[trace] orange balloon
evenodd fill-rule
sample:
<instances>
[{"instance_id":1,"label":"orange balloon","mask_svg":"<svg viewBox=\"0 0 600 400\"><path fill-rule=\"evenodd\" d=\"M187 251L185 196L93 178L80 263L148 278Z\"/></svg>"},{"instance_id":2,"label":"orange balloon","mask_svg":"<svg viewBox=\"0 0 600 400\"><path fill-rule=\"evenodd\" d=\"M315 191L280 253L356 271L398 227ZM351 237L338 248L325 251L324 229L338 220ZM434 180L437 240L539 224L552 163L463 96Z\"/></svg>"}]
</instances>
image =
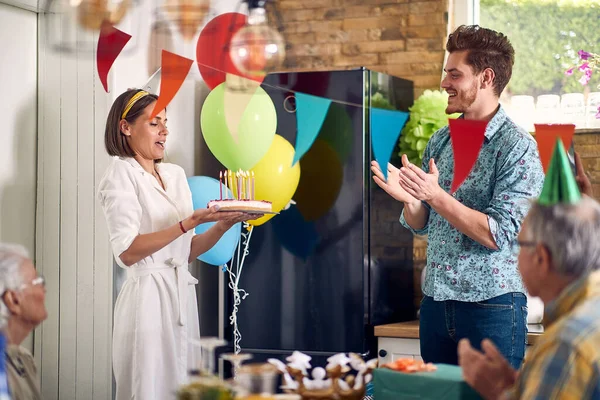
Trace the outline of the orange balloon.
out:
<instances>
[{"instance_id":1,"label":"orange balloon","mask_svg":"<svg viewBox=\"0 0 600 400\"><path fill-rule=\"evenodd\" d=\"M293 199L297 202L296 206L306 221L312 221L317 219L326 213L334 204L339 194L342 185L343 177L343 167L338 155L329 143L321 139L317 139L306 154L302 158L302 176Z\"/></svg>"},{"instance_id":2,"label":"orange balloon","mask_svg":"<svg viewBox=\"0 0 600 400\"><path fill-rule=\"evenodd\" d=\"M300 179L300 166L298 162L292 167L293 158L295 151L293 146L284 138L276 134L267 153L263 157L251 170L255 175L255 200L264 200L272 202L272 211L279 212L288 204L295 192ZM249 225L257 226L261 225L275 216L275 214L267 214L255 220L248 221Z\"/></svg>"}]
</instances>

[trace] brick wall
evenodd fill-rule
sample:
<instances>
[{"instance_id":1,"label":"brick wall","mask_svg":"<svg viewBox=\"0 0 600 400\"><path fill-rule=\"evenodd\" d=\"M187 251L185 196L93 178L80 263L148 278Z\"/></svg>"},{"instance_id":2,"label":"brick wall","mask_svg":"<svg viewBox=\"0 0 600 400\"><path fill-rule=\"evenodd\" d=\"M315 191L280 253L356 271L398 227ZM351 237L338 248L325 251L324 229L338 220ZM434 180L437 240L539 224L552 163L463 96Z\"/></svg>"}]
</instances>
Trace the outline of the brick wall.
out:
<instances>
[{"instance_id":1,"label":"brick wall","mask_svg":"<svg viewBox=\"0 0 600 400\"><path fill-rule=\"evenodd\" d=\"M279 23L288 46L285 68L290 71L312 70L347 69L363 66L376 71L412 80L415 87L415 98L425 90L439 88L444 58L444 47L447 34L448 0L273 0L279 16Z\"/></svg>"}]
</instances>

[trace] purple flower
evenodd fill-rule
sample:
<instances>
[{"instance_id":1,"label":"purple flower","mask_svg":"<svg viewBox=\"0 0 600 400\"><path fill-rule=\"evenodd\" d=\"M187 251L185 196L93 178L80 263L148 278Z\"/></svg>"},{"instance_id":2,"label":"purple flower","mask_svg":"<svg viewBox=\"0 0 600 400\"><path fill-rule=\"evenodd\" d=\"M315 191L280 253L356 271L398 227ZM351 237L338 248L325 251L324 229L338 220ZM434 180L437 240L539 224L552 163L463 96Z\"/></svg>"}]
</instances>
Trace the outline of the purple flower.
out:
<instances>
[{"instance_id":1,"label":"purple flower","mask_svg":"<svg viewBox=\"0 0 600 400\"><path fill-rule=\"evenodd\" d=\"M579 82L583 85L587 85L589 82L591 78L592 72L591 70L587 70L584 75L580 78Z\"/></svg>"},{"instance_id":2,"label":"purple flower","mask_svg":"<svg viewBox=\"0 0 600 400\"><path fill-rule=\"evenodd\" d=\"M451 270L451 266L447 265L446 267L446 271L450 271Z\"/></svg>"},{"instance_id":3,"label":"purple flower","mask_svg":"<svg viewBox=\"0 0 600 400\"><path fill-rule=\"evenodd\" d=\"M597 111L598 111L596 115L595 116L596 119L600 119L600 106L599 106Z\"/></svg>"},{"instance_id":4,"label":"purple flower","mask_svg":"<svg viewBox=\"0 0 600 400\"><path fill-rule=\"evenodd\" d=\"M498 268L494 268L493 270L493 274L498 274L499 273L499 269Z\"/></svg>"},{"instance_id":5,"label":"purple flower","mask_svg":"<svg viewBox=\"0 0 600 400\"><path fill-rule=\"evenodd\" d=\"M578 53L580 59L584 60L588 60L591 56L591 54L583 50L579 50Z\"/></svg>"},{"instance_id":6,"label":"purple flower","mask_svg":"<svg viewBox=\"0 0 600 400\"><path fill-rule=\"evenodd\" d=\"M458 284L457 283L457 281L455 278L451 280L451 284L454 285Z\"/></svg>"},{"instance_id":7,"label":"purple flower","mask_svg":"<svg viewBox=\"0 0 600 400\"><path fill-rule=\"evenodd\" d=\"M573 74L574 68L574 67L571 68L565 71L565 75L567 76L571 76Z\"/></svg>"},{"instance_id":8,"label":"purple flower","mask_svg":"<svg viewBox=\"0 0 600 400\"><path fill-rule=\"evenodd\" d=\"M591 69L591 68L587 62L586 62L582 64L578 67L578 70L582 72L586 72L586 71Z\"/></svg>"}]
</instances>

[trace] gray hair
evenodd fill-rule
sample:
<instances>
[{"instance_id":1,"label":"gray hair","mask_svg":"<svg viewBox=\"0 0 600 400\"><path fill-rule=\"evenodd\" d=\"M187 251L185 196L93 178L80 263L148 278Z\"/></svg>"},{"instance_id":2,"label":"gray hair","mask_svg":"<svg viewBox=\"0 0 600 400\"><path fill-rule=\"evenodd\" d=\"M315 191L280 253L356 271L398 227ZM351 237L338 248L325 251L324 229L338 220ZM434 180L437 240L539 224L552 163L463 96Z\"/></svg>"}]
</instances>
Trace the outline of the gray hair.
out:
<instances>
[{"instance_id":1,"label":"gray hair","mask_svg":"<svg viewBox=\"0 0 600 400\"><path fill-rule=\"evenodd\" d=\"M547 247L552 256L552 265L556 272L566 276L577 278L600 268L600 204L591 198L584 196L580 202L572 205L560 204L549 206L544 206L534 203L528 214L525 232L527 240L542 243Z\"/></svg>"},{"instance_id":2,"label":"gray hair","mask_svg":"<svg viewBox=\"0 0 600 400\"><path fill-rule=\"evenodd\" d=\"M29 258L28 252L23 246L12 244L0 243L0 296L4 294L7 290L19 290L23 282L22 274L20 268L24 260ZM10 315L6 306L3 300L0 300L0 328L4 328Z\"/></svg>"}]
</instances>

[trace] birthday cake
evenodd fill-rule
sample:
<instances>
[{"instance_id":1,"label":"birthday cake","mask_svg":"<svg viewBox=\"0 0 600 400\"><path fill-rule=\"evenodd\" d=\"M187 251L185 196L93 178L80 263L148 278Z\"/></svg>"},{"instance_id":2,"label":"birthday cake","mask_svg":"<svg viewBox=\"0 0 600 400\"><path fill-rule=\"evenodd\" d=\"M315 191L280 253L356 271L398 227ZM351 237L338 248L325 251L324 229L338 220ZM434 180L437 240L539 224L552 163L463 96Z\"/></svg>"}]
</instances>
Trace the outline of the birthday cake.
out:
<instances>
[{"instance_id":1,"label":"birthday cake","mask_svg":"<svg viewBox=\"0 0 600 400\"><path fill-rule=\"evenodd\" d=\"M241 211L253 211L272 212L272 203L267 201L254 200L246 199L239 200L233 199L224 199L220 200L213 200L208 203L207 207L210 208L218 204L220 211L226 211L230 210Z\"/></svg>"},{"instance_id":2,"label":"birthday cake","mask_svg":"<svg viewBox=\"0 0 600 400\"><path fill-rule=\"evenodd\" d=\"M233 172L229 170L219 172L220 192L220 199L211 200L207 205L208 209L214 206L219 206L219 211L229 211L272 212L272 202L263 200L256 200L254 196L255 191L255 187L254 183L255 179L253 172L243 171Z\"/></svg>"}]
</instances>

